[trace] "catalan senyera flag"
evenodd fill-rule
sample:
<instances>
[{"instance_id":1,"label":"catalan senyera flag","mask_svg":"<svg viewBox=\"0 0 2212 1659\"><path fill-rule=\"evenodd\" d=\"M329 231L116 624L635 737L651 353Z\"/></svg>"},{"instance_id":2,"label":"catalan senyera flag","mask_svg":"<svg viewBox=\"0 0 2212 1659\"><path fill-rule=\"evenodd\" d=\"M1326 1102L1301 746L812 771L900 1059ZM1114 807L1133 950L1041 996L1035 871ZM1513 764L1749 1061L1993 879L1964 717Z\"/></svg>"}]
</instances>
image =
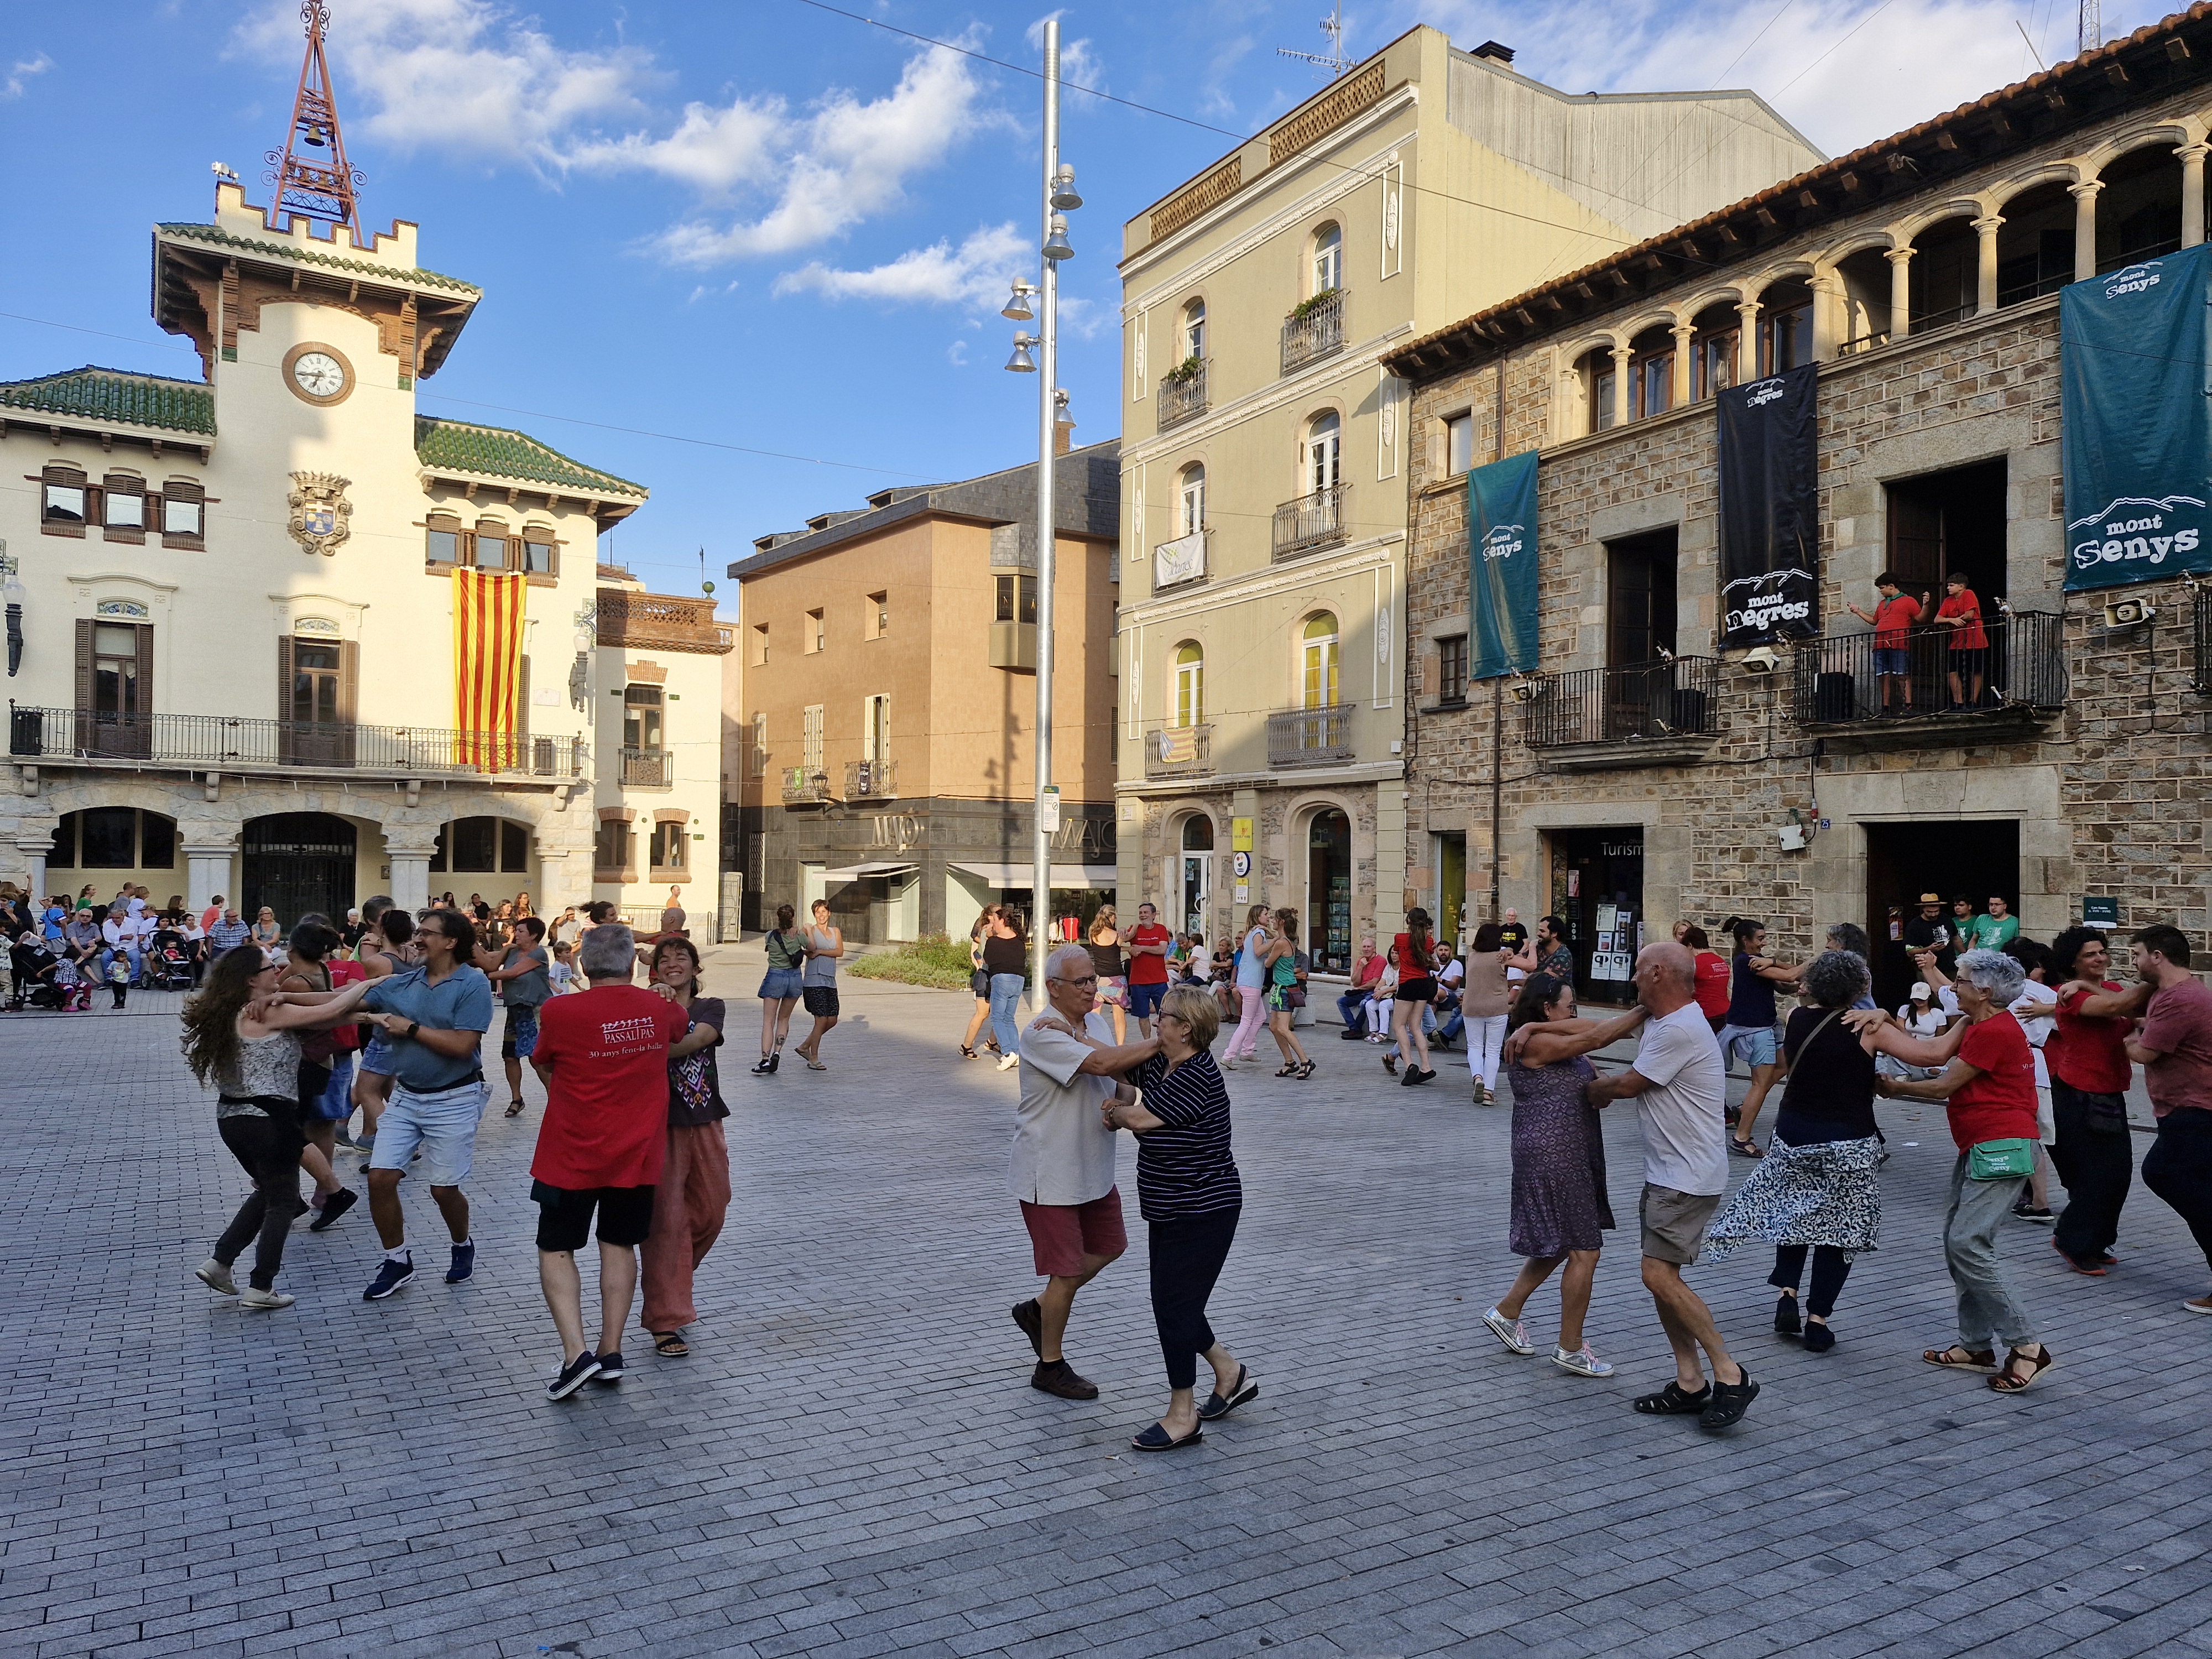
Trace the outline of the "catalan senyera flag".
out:
<instances>
[{"instance_id":1,"label":"catalan senyera flag","mask_svg":"<svg viewBox=\"0 0 2212 1659\"><path fill-rule=\"evenodd\" d=\"M514 753L519 724L526 574L458 568L453 571L454 674L455 717L460 761L491 770L512 769L518 761Z\"/></svg>"}]
</instances>

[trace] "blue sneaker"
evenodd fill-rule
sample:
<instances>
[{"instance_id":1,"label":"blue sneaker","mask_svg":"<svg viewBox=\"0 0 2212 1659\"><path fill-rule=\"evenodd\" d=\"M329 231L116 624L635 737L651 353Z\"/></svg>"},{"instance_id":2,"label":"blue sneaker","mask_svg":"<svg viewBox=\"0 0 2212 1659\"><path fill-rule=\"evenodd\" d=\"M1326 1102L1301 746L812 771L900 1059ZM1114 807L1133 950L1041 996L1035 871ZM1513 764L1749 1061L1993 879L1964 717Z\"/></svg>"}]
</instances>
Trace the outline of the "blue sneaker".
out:
<instances>
[{"instance_id":1,"label":"blue sneaker","mask_svg":"<svg viewBox=\"0 0 2212 1659\"><path fill-rule=\"evenodd\" d=\"M473 1243L454 1244L452 1248L450 1266L444 1277L447 1284L465 1283L472 1278L476 1249Z\"/></svg>"},{"instance_id":2,"label":"blue sneaker","mask_svg":"<svg viewBox=\"0 0 2212 1659\"><path fill-rule=\"evenodd\" d=\"M411 1261L396 1261L387 1257L380 1264L375 1277L363 1292L362 1300L372 1301L385 1300L413 1279L415 1270Z\"/></svg>"}]
</instances>

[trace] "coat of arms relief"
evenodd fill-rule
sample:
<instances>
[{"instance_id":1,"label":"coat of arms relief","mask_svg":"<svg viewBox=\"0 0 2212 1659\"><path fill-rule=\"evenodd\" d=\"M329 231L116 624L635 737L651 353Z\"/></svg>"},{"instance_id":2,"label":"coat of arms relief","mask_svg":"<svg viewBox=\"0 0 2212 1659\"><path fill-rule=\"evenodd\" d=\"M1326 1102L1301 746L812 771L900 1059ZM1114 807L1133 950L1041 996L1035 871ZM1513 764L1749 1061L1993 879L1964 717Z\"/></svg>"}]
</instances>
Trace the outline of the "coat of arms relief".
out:
<instances>
[{"instance_id":1,"label":"coat of arms relief","mask_svg":"<svg viewBox=\"0 0 2212 1659\"><path fill-rule=\"evenodd\" d=\"M343 495L351 481L336 475L311 472L295 472L290 475L294 486L288 498L289 534L307 551L331 555L349 538L352 505Z\"/></svg>"}]
</instances>

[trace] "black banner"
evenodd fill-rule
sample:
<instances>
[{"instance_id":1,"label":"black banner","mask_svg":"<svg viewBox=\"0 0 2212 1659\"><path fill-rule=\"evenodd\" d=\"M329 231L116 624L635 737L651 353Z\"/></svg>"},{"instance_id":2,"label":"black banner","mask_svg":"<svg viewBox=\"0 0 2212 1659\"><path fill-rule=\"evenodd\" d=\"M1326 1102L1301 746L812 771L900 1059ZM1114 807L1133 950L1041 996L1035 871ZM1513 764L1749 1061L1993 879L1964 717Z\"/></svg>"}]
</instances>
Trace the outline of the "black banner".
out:
<instances>
[{"instance_id":1,"label":"black banner","mask_svg":"<svg viewBox=\"0 0 2212 1659\"><path fill-rule=\"evenodd\" d=\"M1722 644L1735 647L1812 635L1818 629L1816 429L1817 365L1808 364L1717 394Z\"/></svg>"}]
</instances>

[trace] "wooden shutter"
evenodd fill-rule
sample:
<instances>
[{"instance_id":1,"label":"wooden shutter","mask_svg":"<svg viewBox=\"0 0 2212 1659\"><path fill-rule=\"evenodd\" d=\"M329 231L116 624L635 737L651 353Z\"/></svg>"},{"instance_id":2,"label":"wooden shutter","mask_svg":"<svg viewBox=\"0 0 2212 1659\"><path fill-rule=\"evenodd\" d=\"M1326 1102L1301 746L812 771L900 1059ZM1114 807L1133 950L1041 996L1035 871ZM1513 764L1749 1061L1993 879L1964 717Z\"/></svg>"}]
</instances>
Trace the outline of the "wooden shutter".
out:
<instances>
[{"instance_id":1,"label":"wooden shutter","mask_svg":"<svg viewBox=\"0 0 2212 1659\"><path fill-rule=\"evenodd\" d=\"M91 619L78 619L76 624L75 708L81 713L88 713L93 708L93 689L94 623Z\"/></svg>"},{"instance_id":2,"label":"wooden shutter","mask_svg":"<svg viewBox=\"0 0 2212 1659\"><path fill-rule=\"evenodd\" d=\"M339 647L340 671L337 713L339 720L350 726L357 721L358 643L352 641L343 641Z\"/></svg>"},{"instance_id":3,"label":"wooden shutter","mask_svg":"<svg viewBox=\"0 0 2212 1659\"><path fill-rule=\"evenodd\" d=\"M149 623L136 626L138 712L142 721L148 720L154 712L154 627Z\"/></svg>"},{"instance_id":4,"label":"wooden shutter","mask_svg":"<svg viewBox=\"0 0 2212 1659\"><path fill-rule=\"evenodd\" d=\"M515 729L518 738L524 740L526 748L530 728L530 704L532 694L532 659L525 653L519 659L518 701Z\"/></svg>"},{"instance_id":5,"label":"wooden shutter","mask_svg":"<svg viewBox=\"0 0 2212 1659\"><path fill-rule=\"evenodd\" d=\"M291 635L282 635L277 641L277 684L278 703L275 717L281 721L289 721L292 719L291 695L295 672L295 641Z\"/></svg>"}]
</instances>

